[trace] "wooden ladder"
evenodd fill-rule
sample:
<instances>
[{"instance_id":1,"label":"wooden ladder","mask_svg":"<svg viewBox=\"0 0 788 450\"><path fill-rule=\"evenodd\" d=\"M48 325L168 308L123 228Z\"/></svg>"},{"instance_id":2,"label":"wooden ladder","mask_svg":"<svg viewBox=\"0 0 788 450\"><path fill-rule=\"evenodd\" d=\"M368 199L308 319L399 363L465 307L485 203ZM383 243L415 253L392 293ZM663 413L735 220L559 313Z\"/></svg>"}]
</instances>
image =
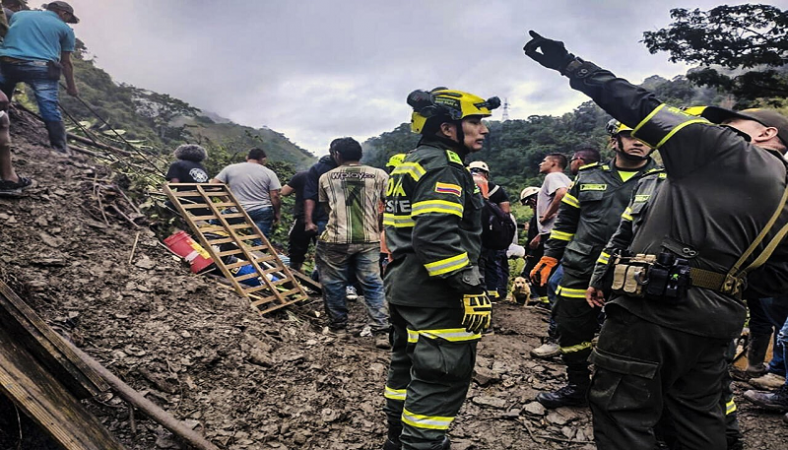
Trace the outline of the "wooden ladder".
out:
<instances>
[{"instance_id":1,"label":"wooden ladder","mask_svg":"<svg viewBox=\"0 0 788 450\"><path fill-rule=\"evenodd\" d=\"M262 315L306 299L308 295L297 281L288 267L283 264L276 251L243 208L230 190L229 186L222 184L171 183L163 185L163 190L197 237L200 243L210 255L214 263L232 284L238 294L249 299L251 306ZM250 264L254 270L250 273L236 277L232 271ZM237 262L225 264L222 258L230 255L239 258ZM251 286L242 282L259 278L261 285ZM223 244L235 244L233 249L222 251L218 247ZM259 245L252 245L255 239L261 241Z\"/></svg>"}]
</instances>

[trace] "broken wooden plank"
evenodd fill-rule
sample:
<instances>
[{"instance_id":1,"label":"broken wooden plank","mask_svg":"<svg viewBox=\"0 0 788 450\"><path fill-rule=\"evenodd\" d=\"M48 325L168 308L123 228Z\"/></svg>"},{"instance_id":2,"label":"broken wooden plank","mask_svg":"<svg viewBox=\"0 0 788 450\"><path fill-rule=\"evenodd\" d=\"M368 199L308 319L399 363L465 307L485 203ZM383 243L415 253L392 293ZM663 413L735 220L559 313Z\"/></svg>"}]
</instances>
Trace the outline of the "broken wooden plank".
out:
<instances>
[{"instance_id":1,"label":"broken wooden plank","mask_svg":"<svg viewBox=\"0 0 788 450\"><path fill-rule=\"evenodd\" d=\"M56 332L43 321L37 313L8 286L0 280L0 328L4 328L14 335L17 342L24 347L54 376L73 394L80 399L92 397L110 388L105 381L82 361Z\"/></svg>"},{"instance_id":2,"label":"broken wooden plank","mask_svg":"<svg viewBox=\"0 0 788 450\"><path fill-rule=\"evenodd\" d=\"M120 450L125 449L64 387L61 383L40 364L8 331L0 327L0 391L10 399L46 433L66 450Z\"/></svg>"}]
</instances>

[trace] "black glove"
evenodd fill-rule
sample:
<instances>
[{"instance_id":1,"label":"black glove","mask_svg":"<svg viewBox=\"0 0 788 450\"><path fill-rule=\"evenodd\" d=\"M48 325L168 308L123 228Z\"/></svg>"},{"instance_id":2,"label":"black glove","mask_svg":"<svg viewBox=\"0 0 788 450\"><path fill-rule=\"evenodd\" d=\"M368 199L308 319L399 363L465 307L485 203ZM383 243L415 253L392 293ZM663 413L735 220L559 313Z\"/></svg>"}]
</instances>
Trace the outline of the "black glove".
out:
<instances>
[{"instance_id":1,"label":"black glove","mask_svg":"<svg viewBox=\"0 0 788 450\"><path fill-rule=\"evenodd\" d=\"M549 39L543 37L531 29L529 32L532 38L523 48L526 55L545 67L551 69L559 71L563 74L567 66L575 59L575 55L568 52L565 47L563 42Z\"/></svg>"},{"instance_id":2,"label":"black glove","mask_svg":"<svg viewBox=\"0 0 788 450\"><path fill-rule=\"evenodd\" d=\"M470 267L452 275L447 280L450 286L458 292L462 294L481 294L485 292L485 289L482 277L478 267L474 266L470 266Z\"/></svg>"}]
</instances>

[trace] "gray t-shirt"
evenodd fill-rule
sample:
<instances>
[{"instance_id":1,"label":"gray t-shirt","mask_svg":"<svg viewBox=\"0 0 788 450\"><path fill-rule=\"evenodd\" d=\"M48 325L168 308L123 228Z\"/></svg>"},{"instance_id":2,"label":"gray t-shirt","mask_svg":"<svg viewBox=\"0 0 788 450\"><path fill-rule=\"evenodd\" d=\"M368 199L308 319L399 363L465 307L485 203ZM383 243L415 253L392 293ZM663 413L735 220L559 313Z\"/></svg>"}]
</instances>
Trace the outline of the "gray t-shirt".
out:
<instances>
[{"instance_id":1,"label":"gray t-shirt","mask_svg":"<svg viewBox=\"0 0 788 450\"><path fill-rule=\"evenodd\" d=\"M242 206L247 211L253 211L272 206L269 191L281 189L281 184L276 174L271 169L256 163L244 162L227 166L216 176L217 180L227 184Z\"/></svg>"},{"instance_id":2,"label":"gray t-shirt","mask_svg":"<svg viewBox=\"0 0 788 450\"><path fill-rule=\"evenodd\" d=\"M537 214L537 225L540 234L546 234L550 233L556 221L557 216L543 224L539 222L538 217L542 217L554 200L555 192L561 188L568 188L572 181L562 172L553 172L546 175L544 181L538 194L536 210Z\"/></svg>"}]
</instances>

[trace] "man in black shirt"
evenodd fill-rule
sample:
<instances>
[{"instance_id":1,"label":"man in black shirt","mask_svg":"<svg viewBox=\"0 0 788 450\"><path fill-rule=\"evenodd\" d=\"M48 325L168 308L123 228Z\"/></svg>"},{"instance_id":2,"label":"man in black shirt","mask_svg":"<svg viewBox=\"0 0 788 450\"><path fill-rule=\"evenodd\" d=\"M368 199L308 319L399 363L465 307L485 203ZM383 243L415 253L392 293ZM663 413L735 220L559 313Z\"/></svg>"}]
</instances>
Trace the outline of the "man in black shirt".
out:
<instances>
[{"instance_id":1,"label":"man in black shirt","mask_svg":"<svg viewBox=\"0 0 788 450\"><path fill-rule=\"evenodd\" d=\"M165 177L168 182L173 183L208 183L209 177L205 168L202 163L207 157L207 152L203 147L193 144L185 144L176 148L173 154L177 160L171 164Z\"/></svg>"},{"instance_id":2,"label":"man in black shirt","mask_svg":"<svg viewBox=\"0 0 788 450\"><path fill-rule=\"evenodd\" d=\"M307 178L309 174L308 171L297 172L283 187L280 194L284 196L295 194L295 201L293 212L294 222L289 232L289 247L290 265L291 269L301 271L310 243L315 241L316 233L305 231L304 210L304 190Z\"/></svg>"}]
</instances>

